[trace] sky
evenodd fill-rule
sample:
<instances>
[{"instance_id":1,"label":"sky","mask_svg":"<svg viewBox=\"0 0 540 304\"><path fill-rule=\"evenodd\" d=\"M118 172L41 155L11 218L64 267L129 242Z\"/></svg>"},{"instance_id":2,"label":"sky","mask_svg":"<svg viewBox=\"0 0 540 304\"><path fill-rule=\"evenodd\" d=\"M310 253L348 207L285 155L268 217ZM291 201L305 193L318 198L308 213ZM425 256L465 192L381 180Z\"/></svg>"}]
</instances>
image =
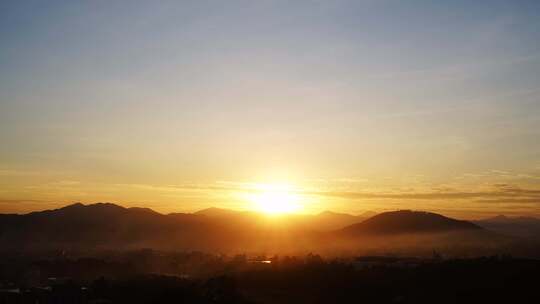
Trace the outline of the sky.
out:
<instances>
[{"instance_id":1,"label":"sky","mask_svg":"<svg viewBox=\"0 0 540 304\"><path fill-rule=\"evenodd\" d=\"M353 213L402 209L427 210L464 218L477 218L496 214L540 216L540 3L536 1L399 1L395 0L319 1L0 1L0 213L20 213L58 207L74 202L113 202L126 206L145 206L161 212L190 212L211 206L249 210L253 204L246 197L262 188L284 187L302 202L302 212L314 213L326 210Z\"/></svg>"}]
</instances>

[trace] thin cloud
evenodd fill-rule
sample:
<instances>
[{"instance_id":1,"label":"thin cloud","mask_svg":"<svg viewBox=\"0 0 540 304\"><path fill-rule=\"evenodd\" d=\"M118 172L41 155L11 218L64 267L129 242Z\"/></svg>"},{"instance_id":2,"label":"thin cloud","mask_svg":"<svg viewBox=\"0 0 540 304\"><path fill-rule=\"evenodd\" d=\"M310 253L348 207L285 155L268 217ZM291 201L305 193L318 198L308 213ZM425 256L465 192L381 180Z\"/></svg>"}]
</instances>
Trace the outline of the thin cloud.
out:
<instances>
[{"instance_id":1,"label":"thin cloud","mask_svg":"<svg viewBox=\"0 0 540 304\"><path fill-rule=\"evenodd\" d=\"M464 192L456 191L451 192L447 191L433 192L398 193L385 193L363 192L338 192L334 191L320 192L309 192L305 194L348 199L391 199L414 200L453 200L476 199L487 199L492 198L492 201L498 201L503 202L513 200L522 200L523 202L534 203L540 203L540 190L532 189L510 188L504 188L499 190L493 191Z\"/></svg>"}]
</instances>

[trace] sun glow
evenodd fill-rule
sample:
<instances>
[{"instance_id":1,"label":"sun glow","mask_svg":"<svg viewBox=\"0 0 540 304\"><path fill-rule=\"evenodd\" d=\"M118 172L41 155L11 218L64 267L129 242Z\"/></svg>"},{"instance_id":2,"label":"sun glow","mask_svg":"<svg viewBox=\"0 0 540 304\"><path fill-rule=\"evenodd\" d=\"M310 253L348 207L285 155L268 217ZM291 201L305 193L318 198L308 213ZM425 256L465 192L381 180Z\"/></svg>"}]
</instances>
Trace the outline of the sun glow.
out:
<instances>
[{"instance_id":1,"label":"sun glow","mask_svg":"<svg viewBox=\"0 0 540 304\"><path fill-rule=\"evenodd\" d=\"M296 213L301 211L302 207L300 203L300 198L290 186L286 185L257 185L255 192L249 195L249 199L253 204L254 209L260 212L273 215L291 213Z\"/></svg>"}]
</instances>

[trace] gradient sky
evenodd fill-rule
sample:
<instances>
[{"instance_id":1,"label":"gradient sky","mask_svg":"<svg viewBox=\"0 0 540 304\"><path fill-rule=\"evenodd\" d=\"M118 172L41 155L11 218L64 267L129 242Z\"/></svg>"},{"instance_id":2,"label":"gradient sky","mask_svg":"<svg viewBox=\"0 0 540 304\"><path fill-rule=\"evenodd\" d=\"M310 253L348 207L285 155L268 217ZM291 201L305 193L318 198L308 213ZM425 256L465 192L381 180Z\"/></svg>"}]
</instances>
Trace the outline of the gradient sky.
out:
<instances>
[{"instance_id":1,"label":"gradient sky","mask_svg":"<svg viewBox=\"0 0 540 304\"><path fill-rule=\"evenodd\" d=\"M355 213L367 210L422 209L463 217L479 217L493 214L540 215L540 1L338 1L65 1L0 1L0 212L24 212L61 206L74 201L90 202L109 201L128 206L146 206L163 212L192 211L210 206L247 209L245 194L263 183L286 183L300 195L307 213L326 209Z\"/></svg>"}]
</instances>

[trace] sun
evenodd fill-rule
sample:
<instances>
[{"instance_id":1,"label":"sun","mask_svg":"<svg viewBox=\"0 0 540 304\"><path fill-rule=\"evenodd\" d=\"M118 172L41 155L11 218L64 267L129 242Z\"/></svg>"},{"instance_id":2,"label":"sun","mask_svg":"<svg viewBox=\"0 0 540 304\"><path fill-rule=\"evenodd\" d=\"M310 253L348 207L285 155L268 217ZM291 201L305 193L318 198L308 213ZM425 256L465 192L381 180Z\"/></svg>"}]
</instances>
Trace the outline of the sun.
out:
<instances>
[{"instance_id":1,"label":"sun","mask_svg":"<svg viewBox=\"0 0 540 304\"><path fill-rule=\"evenodd\" d=\"M286 185L257 185L255 192L249 195L249 199L253 204L254 209L260 212L271 215L294 213L301 211L302 207L300 203L300 198L290 186Z\"/></svg>"}]
</instances>

